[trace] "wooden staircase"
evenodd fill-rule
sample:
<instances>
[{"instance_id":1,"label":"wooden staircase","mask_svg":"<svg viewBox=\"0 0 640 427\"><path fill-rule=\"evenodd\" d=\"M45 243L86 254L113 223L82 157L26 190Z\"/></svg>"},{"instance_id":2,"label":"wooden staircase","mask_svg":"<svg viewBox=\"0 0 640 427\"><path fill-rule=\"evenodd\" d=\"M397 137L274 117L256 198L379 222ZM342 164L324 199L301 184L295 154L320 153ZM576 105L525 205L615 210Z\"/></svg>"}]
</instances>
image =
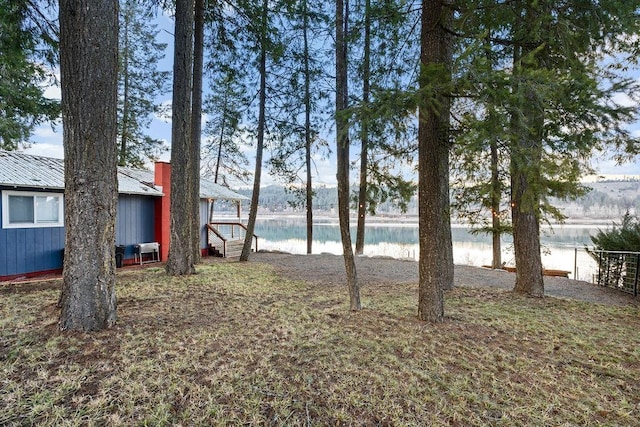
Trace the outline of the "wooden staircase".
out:
<instances>
[{"instance_id":1,"label":"wooden staircase","mask_svg":"<svg viewBox=\"0 0 640 427\"><path fill-rule=\"evenodd\" d=\"M246 231L246 227L240 223L226 223L211 223L207 224L207 241L210 252L217 256L228 258L239 257L242 253ZM257 251L257 236L254 235L252 250Z\"/></svg>"},{"instance_id":2,"label":"wooden staircase","mask_svg":"<svg viewBox=\"0 0 640 427\"><path fill-rule=\"evenodd\" d=\"M241 254L243 249L244 243L244 239L240 240L239 239L237 240L229 240L225 243L227 244L226 253L225 257L227 258L240 257Z\"/></svg>"}]
</instances>

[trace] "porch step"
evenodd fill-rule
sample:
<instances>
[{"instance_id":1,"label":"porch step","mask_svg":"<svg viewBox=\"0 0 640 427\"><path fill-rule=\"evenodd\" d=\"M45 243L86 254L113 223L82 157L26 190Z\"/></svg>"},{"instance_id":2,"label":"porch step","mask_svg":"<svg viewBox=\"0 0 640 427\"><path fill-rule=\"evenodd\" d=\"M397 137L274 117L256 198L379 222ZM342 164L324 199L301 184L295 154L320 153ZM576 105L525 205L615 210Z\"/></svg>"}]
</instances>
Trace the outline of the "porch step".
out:
<instances>
[{"instance_id":1,"label":"porch step","mask_svg":"<svg viewBox=\"0 0 640 427\"><path fill-rule=\"evenodd\" d=\"M227 241L227 249L226 256L227 258L240 257L244 244L244 240L229 240L231 241Z\"/></svg>"}]
</instances>

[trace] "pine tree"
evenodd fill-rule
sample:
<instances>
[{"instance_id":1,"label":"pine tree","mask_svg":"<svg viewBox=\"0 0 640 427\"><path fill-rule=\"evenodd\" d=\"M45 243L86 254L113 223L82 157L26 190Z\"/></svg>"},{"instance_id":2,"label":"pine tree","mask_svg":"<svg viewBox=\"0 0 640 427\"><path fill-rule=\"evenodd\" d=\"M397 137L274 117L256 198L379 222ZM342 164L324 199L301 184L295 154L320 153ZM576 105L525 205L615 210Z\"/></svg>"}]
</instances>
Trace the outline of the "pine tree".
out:
<instances>
[{"instance_id":1,"label":"pine tree","mask_svg":"<svg viewBox=\"0 0 640 427\"><path fill-rule=\"evenodd\" d=\"M215 2L209 2L205 13L206 47L207 56L205 67L209 81L209 90L204 101L204 109L207 119L204 125L205 140L202 152L202 169L204 174L213 178L214 182L228 185L233 179L245 183L249 181L251 173L247 168L249 162L242 149L243 133L249 133L250 124L243 125L252 100L252 87L248 85L251 68L247 67L246 58L241 52L248 48L246 42L248 29L241 13L234 13Z\"/></svg>"},{"instance_id":2,"label":"pine tree","mask_svg":"<svg viewBox=\"0 0 640 427\"><path fill-rule=\"evenodd\" d=\"M515 291L541 297L544 293L539 245L540 221L549 216L562 219L561 213L551 205L551 197L570 198L581 195L585 189L579 182L579 176L590 171L589 160L594 150L616 149L633 151L635 141L623 124L633 119L636 113L633 108L618 105L615 100L616 93L633 93L635 84L619 75L622 67L616 64L609 65L604 61L607 56L623 57L634 48L620 34L638 34L638 2L607 1L561 2L520 0L512 2L470 1L461 11L459 22L463 24L455 33L468 38L460 56L467 61L461 70L466 84L463 88L484 104L485 120L461 120L467 124L471 123L478 135L492 134L508 163L510 200L512 214L517 273ZM484 59L487 49L481 45L490 43L491 61ZM485 144L475 144L481 150L488 151L490 139L485 139ZM498 114L490 117L487 113L495 109ZM500 122L496 117L507 118Z\"/></svg>"},{"instance_id":3,"label":"pine tree","mask_svg":"<svg viewBox=\"0 0 640 427\"><path fill-rule=\"evenodd\" d=\"M640 252L640 218L631 214L627 211L619 223L613 223L611 227L604 230L598 230L596 234L590 237L594 245L594 250L599 251L619 251ZM597 255L594 257L597 259Z\"/></svg>"},{"instance_id":4,"label":"pine tree","mask_svg":"<svg viewBox=\"0 0 640 427\"><path fill-rule=\"evenodd\" d=\"M257 139L254 180L252 196L248 221L243 249L240 258L241 261L247 261L250 253L252 245L259 200L264 145L264 141L266 132L267 72L267 57L269 46L268 33L269 35L269 0L262 0L262 4L258 28L259 63L258 61L259 73L259 96L257 132Z\"/></svg>"},{"instance_id":5,"label":"pine tree","mask_svg":"<svg viewBox=\"0 0 640 427\"><path fill-rule=\"evenodd\" d=\"M317 5L306 0L298 0L289 5L284 23L287 27L283 32L286 39L283 66L290 76L280 85L283 99L279 124L281 139L273 151L269 162L271 174L284 181L287 191L295 196L290 205L304 207L307 220L307 254L312 253L313 231L313 166L313 158L317 155L323 156L328 147L326 142L319 137L322 128L320 124L326 117L320 110L319 105L328 101L325 91L320 90L325 72L322 67L324 53L312 44L315 35L324 30L322 26L327 19Z\"/></svg>"},{"instance_id":6,"label":"pine tree","mask_svg":"<svg viewBox=\"0 0 640 427\"><path fill-rule=\"evenodd\" d=\"M191 184L189 190L191 194L191 215L193 233L191 241L194 263L198 264L201 260L200 221L200 193L201 159L202 122L203 100L204 48L205 24L204 20L205 10L205 0L194 0L194 23L192 78L191 111L191 138L190 155L191 167L189 171Z\"/></svg>"},{"instance_id":7,"label":"pine tree","mask_svg":"<svg viewBox=\"0 0 640 427\"><path fill-rule=\"evenodd\" d=\"M0 149L15 150L27 144L33 130L37 125L58 120L60 113L60 101L45 98L44 91L45 86L56 83L51 68L57 60L57 24L52 20L47 18L47 8L52 7L52 2L34 2L22 0L0 0Z\"/></svg>"},{"instance_id":8,"label":"pine tree","mask_svg":"<svg viewBox=\"0 0 640 427\"><path fill-rule=\"evenodd\" d=\"M117 196L116 145L114 144L116 133L118 31L117 0L92 0L83 2L62 0L60 4L60 41L65 163L65 249L63 284L61 299L60 328L64 330L101 330L112 326L116 320L116 287L114 251Z\"/></svg>"},{"instance_id":9,"label":"pine tree","mask_svg":"<svg viewBox=\"0 0 640 427\"><path fill-rule=\"evenodd\" d=\"M240 142L242 131L241 123L242 113L249 101L245 98L243 83L233 68L223 66L211 83L211 91L205 102L205 111L208 117L208 121L205 125L205 133L208 137L203 148L203 170L204 174L213 178L214 182L229 186L229 178L245 182L249 179L251 174L247 167L249 162L245 154L241 151Z\"/></svg>"},{"instance_id":10,"label":"pine tree","mask_svg":"<svg viewBox=\"0 0 640 427\"><path fill-rule=\"evenodd\" d=\"M400 93L412 90L413 81L406 77L415 73L415 64L418 48L412 29L420 15L404 1L379 1L365 0L359 9L360 21L355 23L353 34L362 34L353 55L358 64L353 73L354 86L362 88L359 101L351 108L354 133L358 135L361 144L358 193L353 198L356 203L358 214L356 242L356 253L362 254L364 250L366 215L375 215L378 205L390 201L404 211L409 201L416 191L416 186L411 177L405 177L405 170L414 166L417 148L416 139L415 117L407 113L415 110L415 103Z\"/></svg>"},{"instance_id":11,"label":"pine tree","mask_svg":"<svg viewBox=\"0 0 640 427\"><path fill-rule=\"evenodd\" d=\"M171 186L170 245L166 268L167 274L175 276L195 274L194 241L199 239L199 234L192 217L195 210L193 205L199 204L199 198L193 198L199 189L193 179L193 168L199 168L194 159L194 143L191 132L193 59L193 47L194 3L190 0L177 0L176 4L175 21L175 33L172 113Z\"/></svg>"},{"instance_id":12,"label":"pine tree","mask_svg":"<svg viewBox=\"0 0 640 427\"><path fill-rule=\"evenodd\" d=\"M449 127L450 105L449 101L451 73L451 44L449 28L452 11L442 0L422 0L420 74L419 135L419 244L420 251L419 268L418 316L422 320L433 322L442 322L444 317L444 303L443 290L453 288L453 263L451 231L449 209Z\"/></svg>"},{"instance_id":13,"label":"pine tree","mask_svg":"<svg viewBox=\"0 0 640 427\"><path fill-rule=\"evenodd\" d=\"M338 206L340 229L347 283L349 293L351 310L361 310L361 305L359 287L350 231L349 222L349 132L349 121L345 110L348 108L348 80L347 75L348 41L348 22L349 0L336 0L336 18L335 22L336 30L336 108L335 112L336 122L336 150Z\"/></svg>"},{"instance_id":14,"label":"pine tree","mask_svg":"<svg viewBox=\"0 0 640 427\"><path fill-rule=\"evenodd\" d=\"M454 133L455 143L453 148L452 193L454 201L452 206L458 217L472 226L471 232L490 234L492 238L492 269L502 268L501 249L501 235L512 232L509 216L510 212L508 204L504 201L508 196L509 187L508 154L505 138L505 117L507 113L500 103L500 97L505 95L496 89L496 84L490 78L485 81L481 79L475 82L479 87L480 96L476 99L458 120L458 131ZM497 71L489 35L473 47L484 53L474 58L481 63L467 65L480 68L488 67L489 72L485 75L496 75Z\"/></svg>"},{"instance_id":15,"label":"pine tree","mask_svg":"<svg viewBox=\"0 0 640 427\"><path fill-rule=\"evenodd\" d=\"M120 9L120 41L119 58L120 64L118 76L119 84L118 109L118 124L119 166L127 165L141 167L149 160L156 160L165 149L161 140L154 139L145 134L151 122L153 114L160 112L160 107L155 100L157 96L167 91L169 72L157 71L158 63L164 56L166 44L155 41L159 32L156 25L149 23L153 18L153 11L136 0L121 0Z\"/></svg>"}]
</instances>

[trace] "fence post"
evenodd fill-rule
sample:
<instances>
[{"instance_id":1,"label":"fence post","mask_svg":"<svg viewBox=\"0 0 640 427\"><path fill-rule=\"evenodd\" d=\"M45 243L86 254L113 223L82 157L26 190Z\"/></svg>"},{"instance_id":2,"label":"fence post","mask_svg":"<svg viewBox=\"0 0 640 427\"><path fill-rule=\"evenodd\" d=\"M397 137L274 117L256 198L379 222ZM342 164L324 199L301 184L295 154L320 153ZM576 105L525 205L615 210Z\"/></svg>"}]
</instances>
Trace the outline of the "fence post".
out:
<instances>
[{"instance_id":1,"label":"fence post","mask_svg":"<svg viewBox=\"0 0 640 427\"><path fill-rule=\"evenodd\" d=\"M609 286L609 273L610 267L609 263L610 259L608 254L606 259L607 261L606 269L607 268L606 274L607 276L604 280L604 284L600 283L600 285L605 286ZM602 252L600 252L600 258L602 261Z\"/></svg>"},{"instance_id":2,"label":"fence post","mask_svg":"<svg viewBox=\"0 0 640 427\"><path fill-rule=\"evenodd\" d=\"M578 272L577 263L578 249L576 246L574 249L574 280L578 280Z\"/></svg>"},{"instance_id":3,"label":"fence post","mask_svg":"<svg viewBox=\"0 0 640 427\"><path fill-rule=\"evenodd\" d=\"M638 281L639 275L640 257L640 253L636 255L636 262L635 273L634 284L634 288L633 293L634 291L634 297L637 297L638 293Z\"/></svg>"}]
</instances>

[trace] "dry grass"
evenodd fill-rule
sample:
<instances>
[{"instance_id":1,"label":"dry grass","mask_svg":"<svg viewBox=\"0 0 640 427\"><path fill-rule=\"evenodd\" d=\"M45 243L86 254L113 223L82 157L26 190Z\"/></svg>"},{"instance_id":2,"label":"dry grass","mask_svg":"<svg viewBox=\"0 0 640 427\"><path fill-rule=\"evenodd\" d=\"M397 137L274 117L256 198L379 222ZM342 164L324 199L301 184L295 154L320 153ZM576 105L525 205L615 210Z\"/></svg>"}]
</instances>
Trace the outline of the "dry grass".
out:
<instances>
[{"instance_id":1,"label":"dry grass","mask_svg":"<svg viewBox=\"0 0 640 427\"><path fill-rule=\"evenodd\" d=\"M417 285L365 285L362 292L365 311L350 313L344 287L313 285L279 279L270 267L262 264L212 263L199 266L200 274L187 278L167 278L159 267L118 273L119 322L114 329L93 334L59 333L56 328L58 283L0 286L0 425L506 425L640 425L640 316L636 307L621 308L551 299L535 300L493 290L456 289L446 295L447 322L435 326L415 320Z\"/></svg>"}]
</instances>

